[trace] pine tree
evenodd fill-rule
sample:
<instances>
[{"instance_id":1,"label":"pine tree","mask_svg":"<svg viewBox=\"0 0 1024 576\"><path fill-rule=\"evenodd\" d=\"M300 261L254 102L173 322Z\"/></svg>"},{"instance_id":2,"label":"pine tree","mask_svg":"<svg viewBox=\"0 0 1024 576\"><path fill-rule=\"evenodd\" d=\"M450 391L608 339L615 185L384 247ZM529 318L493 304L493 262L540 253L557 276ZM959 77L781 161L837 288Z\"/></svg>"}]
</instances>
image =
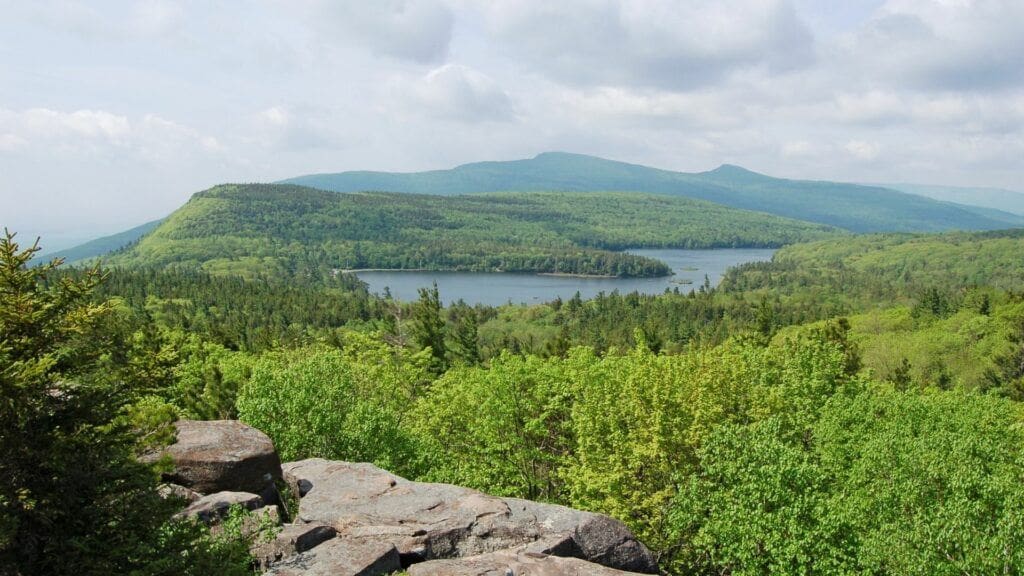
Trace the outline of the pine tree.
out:
<instances>
[{"instance_id":1,"label":"pine tree","mask_svg":"<svg viewBox=\"0 0 1024 576\"><path fill-rule=\"evenodd\" d=\"M170 520L178 505L157 495L155 473L135 459L134 414L146 419L142 406L130 409L139 398L140 383L127 383L116 377L129 370L113 370L104 356L113 347L106 320L115 310L108 304L90 304L90 293L103 278L96 268L78 277L54 274L60 260L37 266L30 263L39 245L21 251L10 232L0 236L0 455L0 574L57 576L91 574L245 574L245 559L232 567L219 560L203 530L195 524Z\"/></svg>"},{"instance_id":2,"label":"pine tree","mask_svg":"<svg viewBox=\"0 0 1024 576\"><path fill-rule=\"evenodd\" d=\"M419 299L414 306L413 313L413 342L421 348L429 348L432 359L432 370L440 375L447 367L447 353L445 341L445 324L442 314L442 307L436 281L430 289L424 288L419 289Z\"/></svg>"},{"instance_id":3,"label":"pine tree","mask_svg":"<svg viewBox=\"0 0 1024 576\"><path fill-rule=\"evenodd\" d=\"M479 364L480 358L478 327L478 319L476 310L463 304L459 309L455 319L452 334L452 344L450 352L454 360L458 361L470 366Z\"/></svg>"}]
</instances>

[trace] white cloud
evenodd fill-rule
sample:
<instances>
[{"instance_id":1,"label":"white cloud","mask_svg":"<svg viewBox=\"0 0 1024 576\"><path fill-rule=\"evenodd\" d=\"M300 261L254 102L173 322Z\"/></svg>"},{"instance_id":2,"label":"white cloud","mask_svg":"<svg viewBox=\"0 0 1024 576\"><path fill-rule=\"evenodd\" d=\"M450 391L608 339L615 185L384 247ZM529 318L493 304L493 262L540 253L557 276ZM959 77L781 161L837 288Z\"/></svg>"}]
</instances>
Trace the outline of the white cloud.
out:
<instances>
[{"instance_id":1,"label":"white cloud","mask_svg":"<svg viewBox=\"0 0 1024 576\"><path fill-rule=\"evenodd\" d=\"M855 158L862 161L868 161L876 159L879 153L879 148L877 144L860 140L851 140L845 145L845 149Z\"/></svg>"},{"instance_id":2,"label":"white cloud","mask_svg":"<svg viewBox=\"0 0 1024 576\"><path fill-rule=\"evenodd\" d=\"M407 112L412 115L429 115L442 119L470 123L512 120L515 115L512 99L492 78L467 66L455 64L446 64L431 71L415 81L397 80L393 86L395 91L406 96Z\"/></svg>"},{"instance_id":3,"label":"white cloud","mask_svg":"<svg viewBox=\"0 0 1024 576\"><path fill-rule=\"evenodd\" d=\"M420 63L431 63L441 61L447 55L453 31L454 15L449 7L436 0L393 0L353 1L313 0L311 16L325 43L364 47L374 54Z\"/></svg>"},{"instance_id":4,"label":"white cloud","mask_svg":"<svg viewBox=\"0 0 1024 576\"><path fill-rule=\"evenodd\" d=\"M264 121L269 125L273 127L283 127L287 125L289 120L288 112L283 108L279 106L274 106L262 111L259 115L260 119Z\"/></svg>"},{"instance_id":5,"label":"white cloud","mask_svg":"<svg viewBox=\"0 0 1024 576\"><path fill-rule=\"evenodd\" d=\"M79 153L125 156L135 154L139 157L159 161L172 158L157 153L169 154L178 150L192 150L197 146L206 152L218 152L223 148L215 137L203 134L196 130L153 114L148 114L134 121L123 115L101 110L79 110L70 112L41 108L18 111L0 109L0 133L9 148L25 151Z\"/></svg>"},{"instance_id":6,"label":"white cloud","mask_svg":"<svg viewBox=\"0 0 1024 576\"><path fill-rule=\"evenodd\" d=\"M772 0L726 0L714 3L671 0L634 0L625 2L570 0L554 3L542 0L497 0L486 4L483 13L490 32L506 53L525 60L557 81L585 85L610 86L637 85L670 89L684 89L710 84L738 70L755 68L771 74L808 65L812 56L813 37L787 2Z\"/></svg>"},{"instance_id":7,"label":"white cloud","mask_svg":"<svg viewBox=\"0 0 1024 576\"><path fill-rule=\"evenodd\" d=\"M784 143L781 149L781 154L785 157L802 157L814 155L814 146L809 142L805 140L801 140Z\"/></svg>"},{"instance_id":8,"label":"white cloud","mask_svg":"<svg viewBox=\"0 0 1024 576\"><path fill-rule=\"evenodd\" d=\"M1018 0L889 0L859 32L847 40L845 46L847 66L859 69L859 74L876 78L891 85L919 89L978 91L1024 86L1024 37L1019 30L1024 18L1024 4Z\"/></svg>"}]
</instances>

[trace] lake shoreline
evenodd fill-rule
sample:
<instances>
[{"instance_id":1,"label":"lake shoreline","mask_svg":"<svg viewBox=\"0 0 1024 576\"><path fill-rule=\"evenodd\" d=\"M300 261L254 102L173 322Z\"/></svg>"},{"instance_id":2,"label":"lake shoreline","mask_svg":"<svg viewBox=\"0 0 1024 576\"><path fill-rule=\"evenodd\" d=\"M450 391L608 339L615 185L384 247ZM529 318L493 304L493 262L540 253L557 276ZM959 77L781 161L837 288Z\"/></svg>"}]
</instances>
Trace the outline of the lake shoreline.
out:
<instances>
[{"instance_id":1,"label":"lake shoreline","mask_svg":"<svg viewBox=\"0 0 1024 576\"><path fill-rule=\"evenodd\" d=\"M540 276L570 278L593 279L619 279L624 277L609 275L580 274L576 273L547 272L538 272L533 274Z\"/></svg>"},{"instance_id":2,"label":"lake shoreline","mask_svg":"<svg viewBox=\"0 0 1024 576\"><path fill-rule=\"evenodd\" d=\"M470 305L500 306L510 302L514 304L536 304L558 300L567 301L579 292L581 298L588 299L617 292L622 295L636 292L647 295L657 295L669 291L690 292L696 290L706 282L714 287L730 267L747 262L770 261L775 249L719 249L697 250L665 249L646 249L629 252L663 261L674 271L675 275L652 278L585 277L564 273L421 271L402 270L370 271L356 273L360 280L367 284L371 293L383 294L386 290L396 299L402 301L417 301L419 288L429 287L436 282L439 288L441 300L446 306L461 300Z\"/></svg>"},{"instance_id":3,"label":"lake shoreline","mask_svg":"<svg viewBox=\"0 0 1024 576\"><path fill-rule=\"evenodd\" d=\"M450 269L415 268L362 268L360 269L340 269L334 270L335 274L354 274L370 272L400 273L405 272L426 272L449 273L492 274L516 274L566 278L599 279L606 280L615 279L632 278L619 276L576 273L550 272L510 272L499 270L485 272L481 271L470 271ZM673 274L662 276L652 276L648 278L657 278L674 275Z\"/></svg>"}]
</instances>

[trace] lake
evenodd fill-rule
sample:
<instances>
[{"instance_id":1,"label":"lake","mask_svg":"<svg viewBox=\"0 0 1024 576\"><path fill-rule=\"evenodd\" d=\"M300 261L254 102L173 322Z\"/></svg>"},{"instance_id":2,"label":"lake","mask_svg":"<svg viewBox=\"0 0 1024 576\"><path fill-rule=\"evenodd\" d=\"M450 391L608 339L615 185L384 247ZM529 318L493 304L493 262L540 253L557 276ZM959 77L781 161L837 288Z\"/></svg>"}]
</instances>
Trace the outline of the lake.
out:
<instances>
[{"instance_id":1,"label":"lake","mask_svg":"<svg viewBox=\"0 0 1024 576\"><path fill-rule=\"evenodd\" d=\"M553 300L558 297L568 301L578 290L584 299L592 298L601 292L609 293L617 289L621 295L636 291L645 294L659 294L677 287L682 293L700 288L706 275L713 286L718 284L727 269L738 264L770 260L775 249L726 249L704 250L646 249L628 251L633 254L655 258L668 264L675 272L674 276L655 278L583 278L546 276L531 274L405 271L384 271L358 272L357 276L367 283L371 292L382 294L387 286L395 298L406 301L417 300L419 287L430 287L436 280L442 300L446 305L461 299L470 304L482 304L496 306L508 303L536 304Z\"/></svg>"}]
</instances>

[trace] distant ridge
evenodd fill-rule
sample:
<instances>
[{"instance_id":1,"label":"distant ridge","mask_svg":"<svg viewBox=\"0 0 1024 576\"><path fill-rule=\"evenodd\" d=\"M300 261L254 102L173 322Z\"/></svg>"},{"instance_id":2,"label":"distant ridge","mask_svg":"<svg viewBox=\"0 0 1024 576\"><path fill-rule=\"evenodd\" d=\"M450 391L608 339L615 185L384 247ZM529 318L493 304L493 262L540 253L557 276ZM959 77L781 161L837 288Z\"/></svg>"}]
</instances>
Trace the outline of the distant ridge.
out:
<instances>
[{"instance_id":1,"label":"distant ridge","mask_svg":"<svg viewBox=\"0 0 1024 576\"><path fill-rule=\"evenodd\" d=\"M1000 188L947 186L899 183L897 184L877 184L885 187L904 192L920 195L939 200L991 209L1024 217L1024 193Z\"/></svg>"},{"instance_id":2,"label":"distant ridge","mask_svg":"<svg viewBox=\"0 0 1024 576\"><path fill-rule=\"evenodd\" d=\"M160 219L149 222L119 233L95 239L77 246L44 254L43 257L48 260L54 258L63 258L69 264L96 258L132 244L150 232L154 230L164 221Z\"/></svg>"},{"instance_id":3,"label":"distant ridge","mask_svg":"<svg viewBox=\"0 0 1024 576\"><path fill-rule=\"evenodd\" d=\"M359 171L301 176L281 181L337 192L352 192L369 190L442 195L505 191L582 191L615 190L667 194L705 200L731 207L753 210L839 227L853 232L983 230L1007 228L1011 223L957 205L882 187L823 181L790 180L771 177L728 164L707 172L697 173L676 172L584 155L561 152L545 152L531 159L470 163L446 170L405 173Z\"/></svg>"}]
</instances>

